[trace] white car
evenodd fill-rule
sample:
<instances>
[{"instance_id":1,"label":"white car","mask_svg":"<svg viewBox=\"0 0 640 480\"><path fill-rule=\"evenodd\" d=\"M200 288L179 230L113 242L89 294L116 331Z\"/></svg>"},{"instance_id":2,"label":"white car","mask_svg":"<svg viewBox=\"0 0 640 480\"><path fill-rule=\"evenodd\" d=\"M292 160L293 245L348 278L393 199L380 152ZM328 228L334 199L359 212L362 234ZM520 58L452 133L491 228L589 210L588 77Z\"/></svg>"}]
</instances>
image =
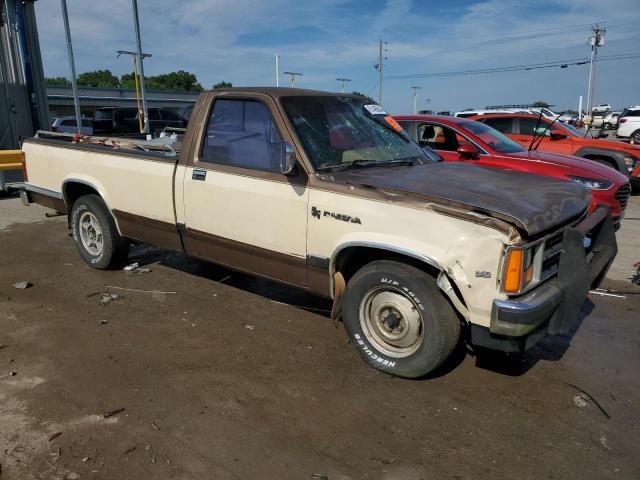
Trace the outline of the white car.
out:
<instances>
[{"instance_id":1,"label":"white car","mask_svg":"<svg viewBox=\"0 0 640 480\"><path fill-rule=\"evenodd\" d=\"M64 116L55 118L53 124L52 122L51 131L65 133L77 133L77 129L76 126L77 124L75 116ZM84 135L93 135L93 123L92 119L86 118L82 118L82 122L81 133Z\"/></svg>"},{"instance_id":2,"label":"white car","mask_svg":"<svg viewBox=\"0 0 640 480\"><path fill-rule=\"evenodd\" d=\"M619 137L628 138L635 144L640 145L640 105L627 108L620 114L618 121L618 128L616 134Z\"/></svg>"}]
</instances>

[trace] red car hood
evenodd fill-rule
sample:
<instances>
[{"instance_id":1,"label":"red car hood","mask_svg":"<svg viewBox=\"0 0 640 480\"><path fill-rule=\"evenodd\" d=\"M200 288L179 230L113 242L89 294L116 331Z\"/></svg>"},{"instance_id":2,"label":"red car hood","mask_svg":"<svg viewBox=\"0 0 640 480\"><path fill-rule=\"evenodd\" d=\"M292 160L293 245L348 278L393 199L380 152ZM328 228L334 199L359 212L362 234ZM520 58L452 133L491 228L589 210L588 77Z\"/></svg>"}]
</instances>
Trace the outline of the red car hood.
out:
<instances>
[{"instance_id":1,"label":"red car hood","mask_svg":"<svg viewBox=\"0 0 640 480\"><path fill-rule=\"evenodd\" d=\"M627 177L614 169L592 160L574 156L535 151L529 151L520 153L511 153L506 156L544 163L551 165L556 165L567 170L565 174L597 179L606 179L612 181L615 185L620 186L626 184L628 181Z\"/></svg>"}]
</instances>

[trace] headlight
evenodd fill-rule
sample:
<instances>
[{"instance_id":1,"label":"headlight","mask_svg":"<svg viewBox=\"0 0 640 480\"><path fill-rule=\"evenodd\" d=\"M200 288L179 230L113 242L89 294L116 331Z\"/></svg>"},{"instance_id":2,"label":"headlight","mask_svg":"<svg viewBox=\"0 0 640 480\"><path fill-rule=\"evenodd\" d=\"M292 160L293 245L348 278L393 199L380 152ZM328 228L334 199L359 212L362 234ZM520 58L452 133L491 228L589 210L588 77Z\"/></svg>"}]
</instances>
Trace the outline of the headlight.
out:
<instances>
[{"instance_id":1,"label":"headlight","mask_svg":"<svg viewBox=\"0 0 640 480\"><path fill-rule=\"evenodd\" d=\"M606 190L610 188L614 184L611 181L603 179L595 179L583 177L578 176L568 175L568 179L569 178L574 181L581 184L590 189L595 190Z\"/></svg>"},{"instance_id":2,"label":"headlight","mask_svg":"<svg viewBox=\"0 0 640 480\"><path fill-rule=\"evenodd\" d=\"M636 158L631 156L624 156L624 160L625 164L626 165L629 172L632 172L636 166L639 160L639 159Z\"/></svg>"},{"instance_id":3,"label":"headlight","mask_svg":"<svg viewBox=\"0 0 640 480\"><path fill-rule=\"evenodd\" d=\"M502 280L502 292L513 294L519 292L526 288L534 280L534 261L536 246L523 247L511 248L506 252L503 269Z\"/></svg>"}]
</instances>

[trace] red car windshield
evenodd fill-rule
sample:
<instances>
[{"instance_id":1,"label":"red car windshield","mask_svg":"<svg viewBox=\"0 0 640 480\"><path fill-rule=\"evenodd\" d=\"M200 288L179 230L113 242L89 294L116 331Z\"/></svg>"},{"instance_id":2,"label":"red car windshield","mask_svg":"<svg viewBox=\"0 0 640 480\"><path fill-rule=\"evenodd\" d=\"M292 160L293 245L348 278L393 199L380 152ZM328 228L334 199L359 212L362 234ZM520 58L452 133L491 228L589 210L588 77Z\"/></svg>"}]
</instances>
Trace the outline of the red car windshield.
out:
<instances>
[{"instance_id":1,"label":"red car windshield","mask_svg":"<svg viewBox=\"0 0 640 480\"><path fill-rule=\"evenodd\" d=\"M493 128L483 123L474 121L461 121L458 125L462 128L473 134L498 153L519 153L527 151L520 145Z\"/></svg>"}]
</instances>

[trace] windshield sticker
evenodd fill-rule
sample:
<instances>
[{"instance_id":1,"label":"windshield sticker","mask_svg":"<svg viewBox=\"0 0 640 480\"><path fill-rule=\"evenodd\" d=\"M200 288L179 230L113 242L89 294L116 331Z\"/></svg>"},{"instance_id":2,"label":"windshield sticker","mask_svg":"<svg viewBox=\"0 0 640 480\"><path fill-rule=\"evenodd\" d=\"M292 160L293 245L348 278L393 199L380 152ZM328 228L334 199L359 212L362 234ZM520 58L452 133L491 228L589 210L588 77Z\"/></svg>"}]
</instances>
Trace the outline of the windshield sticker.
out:
<instances>
[{"instance_id":1,"label":"windshield sticker","mask_svg":"<svg viewBox=\"0 0 640 480\"><path fill-rule=\"evenodd\" d=\"M389 117L388 115L384 117L384 119L394 130L398 132L402 132L403 130L402 126L390 116Z\"/></svg>"},{"instance_id":2,"label":"windshield sticker","mask_svg":"<svg viewBox=\"0 0 640 480\"><path fill-rule=\"evenodd\" d=\"M382 107L376 104L370 104L368 105L363 105L363 106L370 114L375 115L387 115L387 114Z\"/></svg>"}]
</instances>

